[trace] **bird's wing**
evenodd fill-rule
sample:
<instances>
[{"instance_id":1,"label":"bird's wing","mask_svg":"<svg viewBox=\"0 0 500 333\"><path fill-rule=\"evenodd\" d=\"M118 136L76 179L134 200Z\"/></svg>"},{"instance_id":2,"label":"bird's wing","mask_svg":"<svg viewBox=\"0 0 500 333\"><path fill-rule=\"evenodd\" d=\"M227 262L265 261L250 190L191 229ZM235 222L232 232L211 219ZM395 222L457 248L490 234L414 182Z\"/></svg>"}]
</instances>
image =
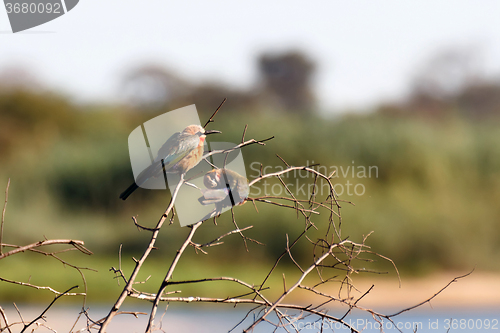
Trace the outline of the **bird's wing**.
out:
<instances>
[{"instance_id":1,"label":"bird's wing","mask_svg":"<svg viewBox=\"0 0 500 333\"><path fill-rule=\"evenodd\" d=\"M178 162L198 146L199 142L199 136L195 135L186 135L182 133L177 132L168 139L159 150L155 162L161 162L162 159L164 166L166 170L167 170Z\"/></svg>"},{"instance_id":2,"label":"bird's wing","mask_svg":"<svg viewBox=\"0 0 500 333\"><path fill-rule=\"evenodd\" d=\"M157 177L162 171L162 169L168 170L193 150L196 148L199 142L199 137L191 135L184 135L180 132L176 132L166 141L158 151L157 156L151 165L142 171L138 177L136 182L139 186L152 177Z\"/></svg>"},{"instance_id":3,"label":"bird's wing","mask_svg":"<svg viewBox=\"0 0 500 333\"><path fill-rule=\"evenodd\" d=\"M161 159L163 159L167 156L172 154L175 153L175 147L176 147L180 137L181 137L181 132L177 132L170 136L167 140L160 148L155 159L155 162L161 162Z\"/></svg>"},{"instance_id":4,"label":"bird's wing","mask_svg":"<svg viewBox=\"0 0 500 333\"><path fill-rule=\"evenodd\" d=\"M202 205L206 205L215 203L219 202L223 200L227 197L228 193L228 189L208 189L206 190L202 190L203 196L198 199L198 200Z\"/></svg>"}]
</instances>

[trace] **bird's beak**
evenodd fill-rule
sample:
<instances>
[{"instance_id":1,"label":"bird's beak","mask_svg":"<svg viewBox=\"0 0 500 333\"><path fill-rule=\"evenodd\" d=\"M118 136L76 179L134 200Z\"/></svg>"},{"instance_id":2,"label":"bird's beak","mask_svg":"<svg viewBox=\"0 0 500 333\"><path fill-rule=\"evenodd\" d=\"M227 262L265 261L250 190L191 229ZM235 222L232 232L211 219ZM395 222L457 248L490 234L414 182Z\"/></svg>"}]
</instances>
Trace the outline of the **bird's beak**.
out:
<instances>
[{"instance_id":1,"label":"bird's beak","mask_svg":"<svg viewBox=\"0 0 500 333\"><path fill-rule=\"evenodd\" d=\"M204 133L204 135L214 134L217 133L222 133L222 132L215 130L206 130Z\"/></svg>"}]
</instances>

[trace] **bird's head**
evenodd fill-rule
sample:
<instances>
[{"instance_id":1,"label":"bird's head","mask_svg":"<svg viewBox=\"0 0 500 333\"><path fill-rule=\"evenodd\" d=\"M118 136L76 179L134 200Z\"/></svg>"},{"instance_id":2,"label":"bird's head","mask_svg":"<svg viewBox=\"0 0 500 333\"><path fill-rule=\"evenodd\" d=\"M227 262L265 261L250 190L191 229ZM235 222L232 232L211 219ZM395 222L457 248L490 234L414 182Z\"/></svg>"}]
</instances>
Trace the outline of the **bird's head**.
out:
<instances>
[{"instance_id":1,"label":"bird's head","mask_svg":"<svg viewBox=\"0 0 500 333\"><path fill-rule=\"evenodd\" d=\"M221 174L220 169L213 169L205 174L204 179L204 184L207 189L212 189L217 187L219 183L221 178Z\"/></svg>"},{"instance_id":2,"label":"bird's head","mask_svg":"<svg viewBox=\"0 0 500 333\"><path fill-rule=\"evenodd\" d=\"M214 130L206 130L202 127L198 125L189 125L182 131L185 133L191 135L196 135L200 136L201 141L204 141L205 137L210 134L221 133L220 131Z\"/></svg>"}]
</instances>

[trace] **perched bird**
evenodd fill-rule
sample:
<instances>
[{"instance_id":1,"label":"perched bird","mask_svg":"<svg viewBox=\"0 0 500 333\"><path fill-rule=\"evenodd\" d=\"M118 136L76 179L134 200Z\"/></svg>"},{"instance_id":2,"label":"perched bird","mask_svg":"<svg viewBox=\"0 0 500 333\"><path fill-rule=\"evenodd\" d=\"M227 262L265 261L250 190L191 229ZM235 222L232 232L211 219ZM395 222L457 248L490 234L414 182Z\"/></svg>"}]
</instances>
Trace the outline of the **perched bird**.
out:
<instances>
[{"instance_id":1,"label":"perched bird","mask_svg":"<svg viewBox=\"0 0 500 333\"><path fill-rule=\"evenodd\" d=\"M174 133L163 145L158 151L157 156L151 165L141 172L134 183L127 188L119 197L124 200L140 186L152 177L163 176L163 170L167 173L177 173L181 175L186 173L201 161L204 151L204 141L207 135L215 133L221 133L220 131L212 130L206 130L202 127L198 125L189 125L181 132Z\"/></svg>"},{"instance_id":2,"label":"perched bird","mask_svg":"<svg viewBox=\"0 0 500 333\"><path fill-rule=\"evenodd\" d=\"M197 200L203 205L215 204L215 210L218 216L224 208L243 204L246 200L249 194L248 180L236 172L228 169L214 169L206 173L204 177L204 184L207 189L202 190L203 196Z\"/></svg>"}]
</instances>

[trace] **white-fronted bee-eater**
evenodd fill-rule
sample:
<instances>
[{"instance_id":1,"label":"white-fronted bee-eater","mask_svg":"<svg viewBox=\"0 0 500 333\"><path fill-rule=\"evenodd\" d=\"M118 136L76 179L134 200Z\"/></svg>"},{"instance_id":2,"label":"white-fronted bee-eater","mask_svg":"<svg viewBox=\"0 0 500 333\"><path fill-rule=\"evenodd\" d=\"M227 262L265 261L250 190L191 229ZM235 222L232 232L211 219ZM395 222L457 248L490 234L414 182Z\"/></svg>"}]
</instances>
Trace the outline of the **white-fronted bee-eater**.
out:
<instances>
[{"instance_id":1,"label":"white-fronted bee-eater","mask_svg":"<svg viewBox=\"0 0 500 333\"><path fill-rule=\"evenodd\" d=\"M204 177L204 184L206 188L202 190L203 196L198 199L201 204L204 205L215 204L216 213L220 214L224 208L243 204L246 200L249 194L248 179L236 172L225 168L221 169L214 169L206 173Z\"/></svg>"},{"instance_id":2,"label":"white-fronted bee-eater","mask_svg":"<svg viewBox=\"0 0 500 333\"><path fill-rule=\"evenodd\" d=\"M175 173L182 175L186 173L201 161L204 151L204 142L207 135L222 132L214 130L206 130L202 127L198 125L189 125L181 132L177 132L168 139L158 151L157 156L151 165L141 172L134 183L127 188L120 196L121 199L125 200L140 186L153 177L163 176L163 172L170 173Z\"/></svg>"}]
</instances>

